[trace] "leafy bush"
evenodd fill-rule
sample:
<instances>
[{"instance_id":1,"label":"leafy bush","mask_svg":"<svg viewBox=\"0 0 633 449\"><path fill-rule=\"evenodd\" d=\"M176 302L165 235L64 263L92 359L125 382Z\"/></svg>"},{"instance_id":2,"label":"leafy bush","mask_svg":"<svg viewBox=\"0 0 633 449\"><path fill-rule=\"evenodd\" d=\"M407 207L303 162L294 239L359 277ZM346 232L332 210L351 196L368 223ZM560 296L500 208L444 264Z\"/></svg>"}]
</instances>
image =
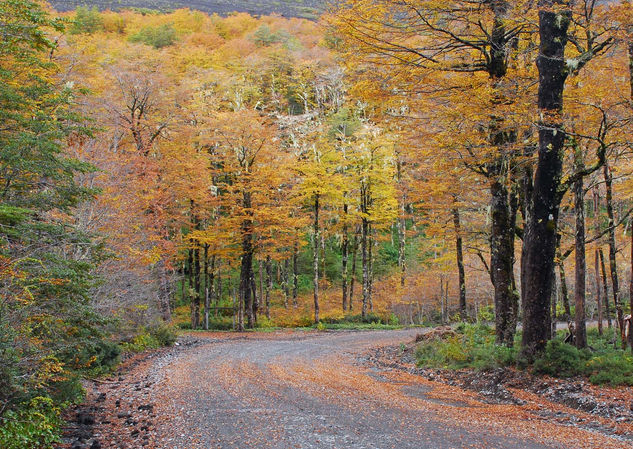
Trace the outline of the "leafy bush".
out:
<instances>
[{"instance_id":1,"label":"leafy bush","mask_svg":"<svg viewBox=\"0 0 633 449\"><path fill-rule=\"evenodd\" d=\"M173 346L176 341L178 337L174 327L170 326L165 323L160 324L150 328L150 333L156 340L160 346Z\"/></svg>"},{"instance_id":2,"label":"leafy bush","mask_svg":"<svg viewBox=\"0 0 633 449\"><path fill-rule=\"evenodd\" d=\"M533 371L538 374L544 374L562 377L570 377L579 375L584 373L584 367L585 363L589 357L585 351L581 351L576 348L557 339L549 341L542 356L535 361L533 367Z\"/></svg>"},{"instance_id":3,"label":"leafy bush","mask_svg":"<svg viewBox=\"0 0 633 449\"><path fill-rule=\"evenodd\" d=\"M70 34L92 34L103 28L103 20L96 6L91 8L90 8L83 6L77 8L74 19L69 29Z\"/></svg>"},{"instance_id":4,"label":"leafy bush","mask_svg":"<svg viewBox=\"0 0 633 449\"><path fill-rule=\"evenodd\" d=\"M60 408L55 406L52 399L45 397L35 397L27 403L22 404L14 409L6 412L0 418L0 446L4 449L21 449L28 448L32 449L49 448L54 443L60 442L61 425Z\"/></svg>"},{"instance_id":5,"label":"leafy bush","mask_svg":"<svg viewBox=\"0 0 633 449\"><path fill-rule=\"evenodd\" d=\"M177 341L177 334L175 328L165 323L161 323L141 328L133 337L121 343L120 345L123 351L130 352L141 352L150 349L155 349L166 346L171 346Z\"/></svg>"},{"instance_id":6,"label":"leafy bush","mask_svg":"<svg viewBox=\"0 0 633 449\"><path fill-rule=\"evenodd\" d=\"M173 45L177 40L177 35L175 30L170 23L156 27L147 27L143 28L137 33L130 37L130 42L140 42L158 49Z\"/></svg>"},{"instance_id":7,"label":"leafy bush","mask_svg":"<svg viewBox=\"0 0 633 449\"><path fill-rule=\"evenodd\" d=\"M268 46L272 45L276 43L284 43L288 42L291 37L287 31L281 30L273 32L267 24L263 24L253 33L252 39L256 45L261 46Z\"/></svg>"},{"instance_id":8,"label":"leafy bush","mask_svg":"<svg viewBox=\"0 0 633 449\"><path fill-rule=\"evenodd\" d=\"M478 320L484 322L493 322L495 317L494 313L494 306L490 305L486 305L488 306L483 306L478 309Z\"/></svg>"},{"instance_id":9,"label":"leafy bush","mask_svg":"<svg viewBox=\"0 0 633 449\"><path fill-rule=\"evenodd\" d=\"M62 354L64 360L72 361L73 367L77 370L88 370L92 376L109 372L118 364L121 351L120 346L114 342L106 340L93 340L87 342L78 349L73 347Z\"/></svg>"},{"instance_id":10,"label":"leafy bush","mask_svg":"<svg viewBox=\"0 0 633 449\"><path fill-rule=\"evenodd\" d=\"M628 385L633 387L633 357L623 351L616 351L618 352L604 354L595 356L586 363L585 370L591 382L595 384Z\"/></svg>"},{"instance_id":11,"label":"leafy bush","mask_svg":"<svg viewBox=\"0 0 633 449\"><path fill-rule=\"evenodd\" d=\"M263 315L258 317L257 326L258 328L265 329L271 329L275 327L275 326L272 320L267 318L267 317Z\"/></svg>"}]
</instances>

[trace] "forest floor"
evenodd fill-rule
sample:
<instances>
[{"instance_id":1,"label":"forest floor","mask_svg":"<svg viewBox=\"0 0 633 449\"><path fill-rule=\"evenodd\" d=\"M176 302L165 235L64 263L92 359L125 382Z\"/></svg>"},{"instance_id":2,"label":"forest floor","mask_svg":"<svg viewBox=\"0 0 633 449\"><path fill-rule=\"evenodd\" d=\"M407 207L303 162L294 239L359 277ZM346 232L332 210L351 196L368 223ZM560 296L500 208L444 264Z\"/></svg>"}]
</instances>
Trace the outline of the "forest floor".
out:
<instances>
[{"instance_id":1,"label":"forest floor","mask_svg":"<svg viewBox=\"0 0 633 449\"><path fill-rule=\"evenodd\" d=\"M420 370L413 365L410 352L411 343L420 329L361 331L313 332L281 331L266 333L198 333L181 337L177 346L134 357L123 364L114 376L86 384L88 395L86 403L73 412L64 448L163 448L168 449L227 448L339 448L343 449L424 448L625 448L633 446L626 434L633 434L630 391L577 385L572 390L558 388L555 380L515 380L512 387L502 374L472 375L469 383L465 374L453 377L440 371ZM588 408L556 399L556 395L573 398L579 389L594 392L595 397L616 406L610 413L594 414ZM554 393L530 390L533 382L545 382ZM491 389L499 392L486 394Z\"/></svg>"}]
</instances>

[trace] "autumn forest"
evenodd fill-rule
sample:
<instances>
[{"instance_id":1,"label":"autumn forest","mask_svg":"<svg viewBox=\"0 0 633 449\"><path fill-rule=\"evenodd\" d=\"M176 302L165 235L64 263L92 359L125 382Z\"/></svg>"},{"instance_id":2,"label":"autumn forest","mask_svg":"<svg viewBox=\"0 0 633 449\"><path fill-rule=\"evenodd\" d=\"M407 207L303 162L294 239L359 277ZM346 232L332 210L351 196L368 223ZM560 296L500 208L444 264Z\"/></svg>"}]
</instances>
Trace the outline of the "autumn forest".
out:
<instances>
[{"instance_id":1,"label":"autumn forest","mask_svg":"<svg viewBox=\"0 0 633 449\"><path fill-rule=\"evenodd\" d=\"M562 346L586 362L581 374L596 383L599 344L623 372L614 385L633 384L633 124L633 9L628 1L500 0L349 0L328 6L320 19L239 13L217 15L186 8L163 12L135 7L114 12L87 5L62 13L37 0L0 0L0 238L0 447L48 447L58 441L63 410L83 396L80 379L108 375L125 355L175 343L178 334L211 331L249 332L296 328L307 332L342 329L394 329L461 324L465 337L430 343L415 354L419 364L479 363L464 348L469 335L487 325L486 348L493 366L539 367ZM454 339L461 338L464 359L435 359Z\"/></svg>"}]
</instances>

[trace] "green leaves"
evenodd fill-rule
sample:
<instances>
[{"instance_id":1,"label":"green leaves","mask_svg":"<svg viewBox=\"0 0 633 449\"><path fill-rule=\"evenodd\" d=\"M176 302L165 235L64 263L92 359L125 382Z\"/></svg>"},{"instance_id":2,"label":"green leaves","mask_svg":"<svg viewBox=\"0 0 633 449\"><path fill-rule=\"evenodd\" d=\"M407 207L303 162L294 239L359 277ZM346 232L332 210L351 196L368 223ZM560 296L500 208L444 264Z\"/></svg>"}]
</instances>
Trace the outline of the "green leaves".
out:
<instances>
[{"instance_id":1,"label":"green leaves","mask_svg":"<svg viewBox=\"0 0 633 449\"><path fill-rule=\"evenodd\" d=\"M163 48L171 45L175 43L177 39L176 31L171 25L166 24L156 27L147 27L143 28L136 34L130 37L130 42L140 42L152 46L157 49Z\"/></svg>"}]
</instances>

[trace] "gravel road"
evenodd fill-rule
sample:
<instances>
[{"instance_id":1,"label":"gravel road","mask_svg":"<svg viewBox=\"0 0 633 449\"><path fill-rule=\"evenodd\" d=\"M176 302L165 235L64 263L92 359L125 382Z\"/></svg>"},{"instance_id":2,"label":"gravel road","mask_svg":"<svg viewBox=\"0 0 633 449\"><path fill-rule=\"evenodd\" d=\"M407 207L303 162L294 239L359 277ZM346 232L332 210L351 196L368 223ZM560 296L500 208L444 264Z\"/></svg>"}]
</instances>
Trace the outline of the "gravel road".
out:
<instances>
[{"instance_id":1,"label":"gravel road","mask_svg":"<svg viewBox=\"0 0 633 449\"><path fill-rule=\"evenodd\" d=\"M546 423L533 422L529 415L519 413L510 406L492 406L477 401L470 392L432 382L398 371L369 369L362 362L363 353L370 348L412 340L419 329L395 331L252 334L245 337L209 337L208 343L192 349L160 369L161 375L154 397L157 406L159 446L170 449L253 448L305 449L309 448L372 449L399 448L513 448L520 449L566 447L545 436L557 431Z\"/></svg>"}]
</instances>

